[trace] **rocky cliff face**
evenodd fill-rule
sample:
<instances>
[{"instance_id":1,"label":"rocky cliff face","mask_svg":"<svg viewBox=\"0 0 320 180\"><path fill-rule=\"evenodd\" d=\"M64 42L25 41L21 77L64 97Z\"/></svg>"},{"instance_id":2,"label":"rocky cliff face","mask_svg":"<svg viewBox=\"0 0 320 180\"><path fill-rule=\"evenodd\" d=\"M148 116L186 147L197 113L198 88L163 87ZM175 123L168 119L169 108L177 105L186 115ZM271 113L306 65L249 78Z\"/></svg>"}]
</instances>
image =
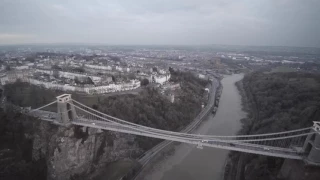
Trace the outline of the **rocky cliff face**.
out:
<instances>
[{"instance_id":1,"label":"rocky cliff face","mask_svg":"<svg viewBox=\"0 0 320 180\"><path fill-rule=\"evenodd\" d=\"M72 126L70 127L64 127L52 125L46 122L41 122L38 131L34 134L33 141L33 152L32 156L34 160L38 160L43 157L47 158L48 179L68 179L79 176L86 176L93 172L104 168L106 164L116 161L120 159L134 157L143 152L134 141L135 136L105 131L92 128Z\"/></svg>"}]
</instances>

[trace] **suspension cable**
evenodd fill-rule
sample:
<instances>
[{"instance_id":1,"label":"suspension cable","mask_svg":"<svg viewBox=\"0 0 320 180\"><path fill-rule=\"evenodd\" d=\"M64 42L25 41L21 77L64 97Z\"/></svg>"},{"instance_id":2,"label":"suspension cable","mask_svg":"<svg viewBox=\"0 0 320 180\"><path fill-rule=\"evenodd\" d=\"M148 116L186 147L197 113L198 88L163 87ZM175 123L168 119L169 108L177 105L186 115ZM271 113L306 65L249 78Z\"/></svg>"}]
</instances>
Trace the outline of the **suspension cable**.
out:
<instances>
[{"instance_id":1,"label":"suspension cable","mask_svg":"<svg viewBox=\"0 0 320 180\"><path fill-rule=\"evenodd\" d=\"M225 136L207 135L202 135L183 133L175 132L158 129L145 126L129 122L112 116L106 114L98 111L85 105L84 105L81 103L72 99L72 101L77 103L82 106L83 106L88 109L100 114L124 123L127 124L132 125L137 127L141 127L147 129L154 130L160 132L169 132L172 134L179 134L190 135L199 137L203 137L210 138L210 137L217 138L229 138L248 137L252 137L267 136L280 135L284 134L300 132L301 131L309 130L313 127L310 127L294 130L287 131L275 133L258 134L250 135L237 135ZM121 124L120 122L119 124Z\"/></svg>"},{"instance_id":2,"label":"suspension cable","mask_svg":"<svg viewBox=\"0 0 320 180\"><path fill-rule=\"evenodd\" d=\"M221 142L254 142L269 141L273 140L286 139L290 138L303 136L311 134L315 133L313 132L312 132L301 134L288 136L272 138L255 139L239 140L234 139L229 140L217 139L215 138L221 138L218 136L212 136L210 137L214 139L202 139L204 138L200 135L192 134L181 133L169 131L162 130L163 133L154 131L150 131L143 129L138 129L135 127L128 125L117 123L114 122L106 119L106 118L99 116L81 108L76 105L74 105L75 107L80 109L92 115L100 118L107 121L113 123L108 125L117 125L123 128L128 128L133 130L136 131L144 132L144 133L157 135L164 136L172 136L173 133L178 137L185 139L193 140L197 141L202 140L207 140ZM190 137L185 137L187 136L192 136ZM222 136L225 137L229 137L227 136Z\"/></svg>"},{"instance_id":3,"label":"suspension cable","mask_svg":"<svg viewBox=\"0 0 320 180\"><path fill-rule=\"evenodd\" d=\"M50 103L40 107L36 109L34 109L28 112L32 113L33 112L41 109L51 105L57 102L56 100Z\"/></svg>"}]
</instances>

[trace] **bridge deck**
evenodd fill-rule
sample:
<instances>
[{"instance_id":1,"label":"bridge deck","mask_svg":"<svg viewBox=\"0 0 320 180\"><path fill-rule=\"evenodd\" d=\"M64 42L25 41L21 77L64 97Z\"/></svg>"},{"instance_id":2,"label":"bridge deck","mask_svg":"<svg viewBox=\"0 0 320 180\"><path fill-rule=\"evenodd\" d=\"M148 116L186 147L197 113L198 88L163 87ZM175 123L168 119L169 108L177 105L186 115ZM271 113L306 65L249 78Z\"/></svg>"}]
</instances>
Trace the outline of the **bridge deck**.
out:
<instances>
[{"instance_id":1,"label":"bridge deck","mask_svg":"<svg viewBox=\"0 0 320 180\"><path fill-rule=\"evenodd\" d=\"M198 146L202 146L211 147L229 150L250 153L263 155L283 158L294 159L303 159L303 155L292 148L284 148L271 146L261 145L245 142L236 142L224 141L224 139L210 140L204 141L200 139L196 139L191 136L175 135L173 131L170 135L170 133L165 133L160 130L151 130L146 127L136 126L114 122L110 119L106 119L106 121L87 119L84 117L78 117L71 122L72 124L77 125L95 128L114 131L125 133L155 138L173 141L185 143L194 144ZM58 113L40 110L32 112L32 116L33 115L47 121L57 123Z\"/></svg>"},{"instance_id":2,"label":"bridge deck","mask_svg":"<svg viewBox=\"0 0 320 180\"><path fill-rule=\"evenodd\" d=\"M292 149L286 148L277 148L273 147L259 146L254 144L246 143L238 143L220 142L210 141L206 142L191 140L187 138L183 138L172 136L167 136L161 135L154 133L148 133L141 131L123 127L119 126L119 125L106 122L95 122L93 123L89 120L81 119L83 120L77 119L72 122L72 124L77 125L108 130L144 136L161 139L168 140L185 143L198 145L217 148L236 151L250 153L263 155L277 157L292 159L303 159L302 155Z\"/></svg>"}]
</instances>

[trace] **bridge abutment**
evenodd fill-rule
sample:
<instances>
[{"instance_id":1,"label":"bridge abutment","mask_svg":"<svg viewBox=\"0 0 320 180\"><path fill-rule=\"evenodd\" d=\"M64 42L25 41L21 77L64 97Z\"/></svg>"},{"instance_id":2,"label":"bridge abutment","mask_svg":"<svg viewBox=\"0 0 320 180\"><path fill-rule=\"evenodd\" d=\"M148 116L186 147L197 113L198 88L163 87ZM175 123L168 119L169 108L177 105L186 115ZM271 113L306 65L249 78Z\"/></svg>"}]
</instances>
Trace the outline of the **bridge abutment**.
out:
<instances>
[{"instance_id":1,"label":"bridge abutment","mask_svg":"<svg viewBox=\"0 0 320 180\"><path fill-rule=\"evenodd\" d=\"M304 162L305 160L306 164L311 165L320 166L320 122L314 122L314 125L310 132L315 132L311 134L306 138L303 148L303 150L305 157Z\"/></svg>"},{"instance_id":2,"label":"bridge abutment","mask_svg":"<svg viewBox=\"0 0 320 180\"><path fill-rule=\"evenodd\" d=\"M57 97L57 107L58 117L56 122L55 123L61 124L65 126L69 126L70 125L72 120L77 117L77 115L71 98L71 94L64 94Z\"/></svg>"}]
</instances>

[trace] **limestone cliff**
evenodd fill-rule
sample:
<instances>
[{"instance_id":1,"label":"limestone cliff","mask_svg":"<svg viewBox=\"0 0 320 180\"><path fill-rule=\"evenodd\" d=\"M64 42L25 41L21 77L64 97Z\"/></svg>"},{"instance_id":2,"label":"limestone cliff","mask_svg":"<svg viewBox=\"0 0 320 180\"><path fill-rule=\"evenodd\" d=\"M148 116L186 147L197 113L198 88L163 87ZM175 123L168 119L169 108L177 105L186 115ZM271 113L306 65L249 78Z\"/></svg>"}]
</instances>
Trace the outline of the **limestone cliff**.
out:
<instances>
[{"instance_id":1,"label":"limestone cliff","mask_svg":"<svg viewBox=\"0 0 320 180\"><path fill-rule=\"evenodd\" d=\"M85 176L104 167L108 163L116 161L120 159L133 157L141 153L143 151L136 145L134 140L135 136L99 130L92 128L72 126L70 127L64 127L52 125L46 122L41 122L38 131L34 134L33 141L33 154L32 156L35 161L45 156L47 160L47 175L48 179L69 179L80 175Z\"/></svg>"}]
</instances>

